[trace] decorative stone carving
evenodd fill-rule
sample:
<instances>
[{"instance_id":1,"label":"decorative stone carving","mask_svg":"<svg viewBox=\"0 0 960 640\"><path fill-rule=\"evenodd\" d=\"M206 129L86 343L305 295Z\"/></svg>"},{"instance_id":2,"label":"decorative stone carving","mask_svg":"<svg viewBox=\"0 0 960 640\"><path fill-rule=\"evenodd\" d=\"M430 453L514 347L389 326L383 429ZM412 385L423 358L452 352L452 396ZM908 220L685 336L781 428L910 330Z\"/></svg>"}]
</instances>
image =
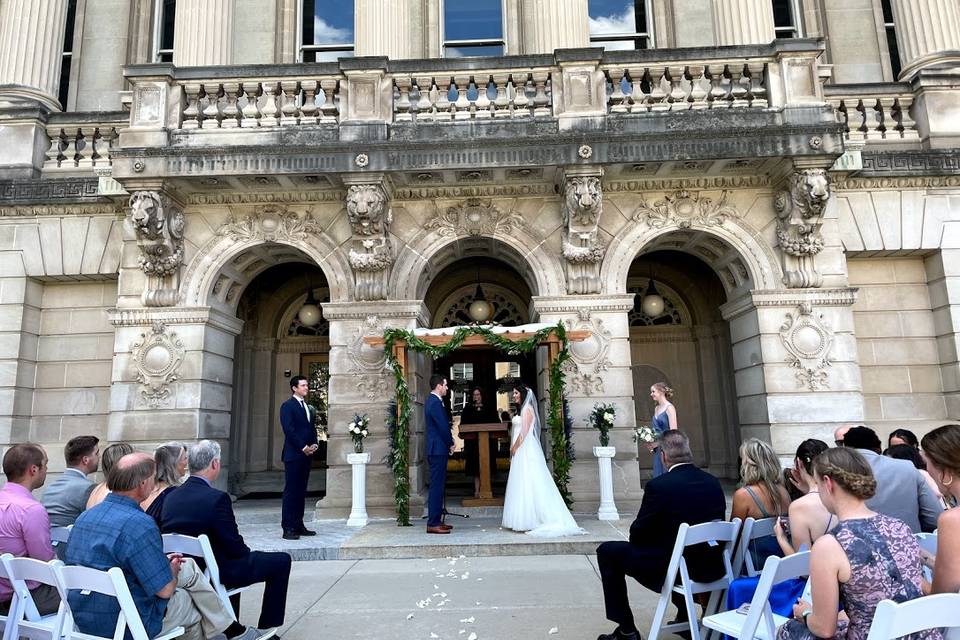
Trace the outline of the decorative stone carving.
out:
<instances>
[{"instance_id":1,"label":"decorative stone carving","mask_svg":"<svg viewBox=\"0 0 960 640\"><path fill-rule=\"evenodd\" d=\"M128 216L136 234L138 246L140 250L139 267L149 276L167 277L176 274L183 260L183 234L185 221L182 213L165 194L149 191L137 191L129 199L130 210Z\"/></svg>"},{"instance_id":2,"label":"decorative stone carving","mask_svg":"<svg viewBox=\"0 0 960 640\"><path fill-rule=\"evenodd\" d=\"M777 214L777 237L784 261L784 284L791 288L821 287L824 278L815 268L815 256L823 250L824 242L820 230L823 223L823 215L831 193L829 177L825 169L804 169L790 174L788 189L779 193L774 203Z\"/></svg>"},{"instance_id":3,"label":"decorative stone carving","mask_svg":"<svg viewBox=\"0 0 960 640\"><path fill-rule=\"evenodd\" d=\"M217 231L218 235L226 235L236 242L259 240L271 242L304 242L309 235L322 232L322 226L308 213L302 217L282 205L270 204L258 207L248 214L232 214Z\"/></svg>"},{"instance_id":4,"label":"decorative stone carving","mask_svg":"<svg viewBox=\"0 0 960 640\"><path fill-rule=\"evenodd\" d=\"M830 354L834 337L833 331L821 314L814 314L811 303L803 302L798 305L796 313L792 312L787 313L779 332L781 341L788 354L786 361L797 370L796 375L799 385L813 391L828 387L828 375L827 368L831 366Z\"/></svg>"},{"instance_id":5,"label":"decorative stone carving","mask_svg":"<svg viewBox=\"0 0 960 640\"><path fill-rule=\"evenodd\" d=\"M478 198L469 198L464 202L448 209L425 223L424 227L429 230L435 230L440 236L457 236L461 235L478 236L510 235L524 226L523 217L515 211L503 212L489 200L482 200Z\"/></svg>"},{"instance_id":6,"label":"decorative stone carving","mask_svg":"<svg viewBox=\"0 0 960 640\"><path fill-rule=\"evenodd\" d=\"M347 353L350 360L350 372L354 379L358 389L367 399L371 401L388 396L388 379L385 353L382 347L373 347L365 342L363 338L383 335L385 328L379 318L375 315L370 315L360 326L354 336L347 345Z\"/></svg>"},{"instance_id":7,"label":"decorative stone carving","mask_svg":"<svg viewBox=\"0 0 960 640\"><path fill-rule=\"evenodd\" d=\"M390 268L394 260L393 248L389 237L392 215L384 188L379 184L356 184L349 187L346 199L347 213L353 236L353 246L349 249L348 260L354 272L356 283L356 299L361 300L381 300L387 297L387 283Z\"/></svg>"},{"instance_id":8,"label":"decorative stone carving","mask_svg":"<svg viewBox=\"0 0 960 640\"><path fill-rule=\"evenodd\" d=\"M136 370L136 380L143 385L140 392L141 398L151 409L167 405L170 397L169 385L179 378L179 369L184 356L183 342L161 322L154 321L150 332L141 334L140 339L133 344L131 348L134 366Z\"/></svg>"},{"instance_id":9,"label":"decorative stone carving","mask_svg":"<svg viewBox=\"0 0 960 640\"><path fill-rule=\"evenodd\" d=\"M703 197L701 193L680 189L655 202L652 207L639 195L640 202L633 216L634 221L645 223L652 228L661 228L674 225L685 230L693 226L704 227L721 225L731 218L740 218L740 213L732 206L727 203L728 190L722 191L719 200L715 202L712 198Z\"/></svg>"},{"instance_id":10,"label":"decorative stone carving","mask_svg":"<svg viewBox=\"0 0 960 640\"><path fill-rule=\"evenodd\" d=\"M605 250L598 237L599 222L602 211L602 189L599 175L574 175L566 176L563 185L564 204L562 208L564 227L562 246L562 256L566 262L567 290L569 294L582 294L599 293L601 289L600 274L600 267Z\"/></svg>"},{"instance_id":11,"label":"decorative stone carving","mask_svg":"<svg viewBox=\"0 0 960 640\"><path fill-rule=\"evenodd\" d=\"M612 364L608 357L612 336L611 332L605 328L602 319L592 318L590 310L580 309L576 320L570 319L565 321L568 331L579 330L590 330L591 336L585 340L571 343L569 347L571 358L567 363L567 384L572 391L578 391L587 396L605 392L601 373L607 370Z\"/></svg>"}]
</instances>

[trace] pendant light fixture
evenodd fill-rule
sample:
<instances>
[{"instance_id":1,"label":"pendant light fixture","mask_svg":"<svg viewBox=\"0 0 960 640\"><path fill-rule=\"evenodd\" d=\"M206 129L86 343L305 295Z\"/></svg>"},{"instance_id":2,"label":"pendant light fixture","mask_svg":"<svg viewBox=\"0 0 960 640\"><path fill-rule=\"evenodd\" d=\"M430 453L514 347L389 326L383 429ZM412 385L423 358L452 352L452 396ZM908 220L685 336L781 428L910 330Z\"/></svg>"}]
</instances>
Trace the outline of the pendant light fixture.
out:
<instances>
[{"instance_id":1,"label":"pendant light fixture","mask_svg":"<svg viewBox=\"0 0 960 640\"><path fill-rule=\"evenodd\" d=\"M318 302L315 297L311 280L306 299L302 307L298 312L297 316L301 324L306 327L314 327L322 320L322 312Z\"/></svg>"},{"instance_id":2,"label":"pendant light fixture","mask_svg":"<svg viewBox=\"0 0 960 640\"><path fill-rule=\"evenodd\" d=\"M641 309L644 314L653 318L660 316L663 312L665 308L665 303L663 298L659 293L656 288L651 266L651 275L641 301Z\"/></svg>"},{"instance_id":3,"label":"pendant light fixture","mask_svg":"<svg viewBox=\"0 0 960 640\"><path fill-rule=\"evenodd\" d=\"M468 313L472 320L479 324L483 324L489 321L493 312L493 307L486 299L481 287L479 279L479 269L477 272L477 288L473 299L468 308Z\"/></svg>"}]
</instances>

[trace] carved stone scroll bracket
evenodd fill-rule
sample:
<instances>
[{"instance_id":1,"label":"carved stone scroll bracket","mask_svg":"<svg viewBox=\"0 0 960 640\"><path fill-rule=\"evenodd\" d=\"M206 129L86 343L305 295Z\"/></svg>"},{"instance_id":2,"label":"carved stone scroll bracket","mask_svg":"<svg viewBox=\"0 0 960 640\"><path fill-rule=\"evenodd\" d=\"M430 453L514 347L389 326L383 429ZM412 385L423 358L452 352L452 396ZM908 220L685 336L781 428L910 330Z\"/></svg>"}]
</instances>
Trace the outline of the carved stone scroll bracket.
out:
<instances>
[{"instance_id":1,"label":"carved stone scroll bracket","mask_svg":"<svg viewBox=\"0 0 960 640\"><path fill-rule=\"evenodd\" d=\"M825 247L821 231L824 213L831 194L830 179L825 169L806 168L791 173L788 179L788 188L777 195L774 205L777 215L777 238L783 260L784 274L783 282L789 288L809 288L822 286L824 277L816 270L815 257Z\"/></svg>"},{"instance_id":2,"label":"carved stone scroll bracket","mask_svg":"<svg viewBox=\"0 0 960 640\"><path fill-rule=\"evenodd\" d=\"M392 214L385 182L352 183L347 189L346 205L352 236L348 253L348 261L354 273L356 286L355 294L356 300L382 300L387 298L387 286L391 267L395 259L393 245L389 235L392 222Z\"/></svg>"},{"instance_id":3,"label":"carved stone scroll bracket","mask_svg":"<svg viewBox=\"0 0 960 640\"><path fill-rule=\"evenodd\" d=\"M577 311L577 318L564 320L568 331L579 330L590 330L591 336L585 340L571 343L570 347L571 359L566 363L569 389L587 396L604 393L604 383L602 375L612 364L608 356L613 335L604 325L602 319L593 317L589 309L582 309Z\"/></svg>"},{"instance_id":4,"label":"carved stone scroll bracket","mask_svg":"<svg viewBox=\"0 0 960 640\"><path fill-rule=\"evenodd\" d=\"M562 255L566 265L567 288L568 294L593 294L601 292L600 267L606 250L599 238L599 224L602 212L602 169L591 167L566 168L558 189L563 197L562 208L563 222Z\"/></svg>"},{"instance_id":5,"label":"carved stone scroll bracket","mask_svg":"<svg viewBox=\"0 0 960 640\"><path fill-rule=\"evenodd\" d=\"M389 396L388 381L389 377L383 347L373 347L363 340L367 337L378 337L383 335L385 327L379 317L375 315L369 315L359 327L347 346L347 352L350 362L350 374L355 377L358 390L370 401Z\"/></svg>"},{"instance_id":6,"label":"carved stone scroll bracket","mask_svg":"<svg viewBox=\"0 0 960 640\"><path fill-rule=\"evenodd\" d=\"M171 392L170 384L179 378L179 370L185 354L182 341L161 322L155 320L149 332L142 333L140 339L133 344L131 349L137 382L141 383L140 396L144 403L151 408L157 408L169 405Z\"/></svg>"},{"instance_id":7,"label":"carved stone scroll bracket","mask_svg":"<svg viewBox=\"0 0 960 640\"><path fill-rule=\"evenodd\" d=\"M786 360L796 371L796 377L800 386L815 391L828 387L828 370L831 365L831 353L834 337L833 330L820 313L814 313L811 303L803 302L798 305L796 312L788 312L779 332L781 341L788 354Z\"/></svg>"},{"instance_id":8,"label":"carved stone scroll bracket","mask_svg":"<svg viewBox=\"0 0 960 640\"><path fill-rule=\"evenodd\" d=\"M165 193L156 191L136 191L130 196L127 220L134 232L139 252L138 265L147 277L147 283L141 299L145 306L172 306L176 304L180 270L183 262L184 252L183 240L185 221L183 214L178 205Z\"/></svg>"}]
</instances>

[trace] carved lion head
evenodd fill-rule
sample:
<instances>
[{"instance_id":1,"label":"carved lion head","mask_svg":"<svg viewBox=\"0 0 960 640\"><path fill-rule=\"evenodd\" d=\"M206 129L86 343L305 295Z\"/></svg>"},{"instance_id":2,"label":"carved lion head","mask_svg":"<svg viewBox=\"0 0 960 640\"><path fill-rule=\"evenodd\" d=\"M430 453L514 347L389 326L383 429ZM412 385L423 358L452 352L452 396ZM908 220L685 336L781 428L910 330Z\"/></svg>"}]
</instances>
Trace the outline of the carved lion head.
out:
<instances>
[{"instance_id":1,"label":"carved lion head","mask_svg":"<svg viewBox=\"0 0 960 640\"><path fill-rule=\"evenodd\" d=\"M830 196L830 188L828 176L824 169L807 169L798 173L796 179L798 183L796 190L797 194L802 200L804 213L808 215L821 215Z\"/></svg>"},{"instance_id":2,"label":"carved lion head","mask_svg":"<svg viewBox=\"0 0 960 640\"><path fill-rule=\"evenodd\" d=\"M130 219L136 229L148 234L161 231L163 226L163 206L158 194L146 191L137 191L131 197L129 202L130 210Z\"/></svg>"},{"instance_id":3,"label":"carved lion head","mask_svg":"<svg viewBox=\"0 0 960 640\"><path fill-rule=\"evenodd\" d=\"M586 225L595 224L602 205L602 192L599 177L575 177L566 182L566 207L568 214L577 224Z\"/></svg>"},{"instance_id":4,"label":"carved lion head","mask_svg":"<svg viewBox=\"0 0 960 640\"><path fill-rule=\"evenodd\" d=\"M385 226L389 226L393 220L389 209L386 205L386 196L382 189L375 185L354 185L349 188L346 200L348 219L355 234L360 235L373 235L383 233Z\"/></svg>"}]
</instances>

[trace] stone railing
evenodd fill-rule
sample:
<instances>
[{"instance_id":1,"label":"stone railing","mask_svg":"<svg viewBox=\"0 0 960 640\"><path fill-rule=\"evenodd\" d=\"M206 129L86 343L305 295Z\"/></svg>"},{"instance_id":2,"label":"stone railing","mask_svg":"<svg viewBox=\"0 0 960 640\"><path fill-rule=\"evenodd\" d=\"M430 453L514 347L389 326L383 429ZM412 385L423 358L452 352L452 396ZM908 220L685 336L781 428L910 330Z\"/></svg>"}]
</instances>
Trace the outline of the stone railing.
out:
<instances>
[{"instance_id":1,"label":"stone railing","mask_svg":"<svg viewBox=\"0 0 960 640\"><path fill-rule=\"evenodd\" d=\"M50 142L43 168L44 172L65 172L107 167L111 165L110 150L117 143L118 131L129 123L129 112L115 112L67 113L52 114L47 124L46 132Z\"/></svg>"},{"instance_id":2,"label":"stone railing","mask_svg":"<svg viewBox=\"0 0 960 640\"><path fill-rule=\"evenodd\" d=\"M909 112L913 102L913 95L909 84L899 83L871 84L829 85L824 89L828 102L834 107L838 119L844 126L845 139L852 142L879 143L918 143L920 139L915 122Z\"/></svg>"}]
</instances>

